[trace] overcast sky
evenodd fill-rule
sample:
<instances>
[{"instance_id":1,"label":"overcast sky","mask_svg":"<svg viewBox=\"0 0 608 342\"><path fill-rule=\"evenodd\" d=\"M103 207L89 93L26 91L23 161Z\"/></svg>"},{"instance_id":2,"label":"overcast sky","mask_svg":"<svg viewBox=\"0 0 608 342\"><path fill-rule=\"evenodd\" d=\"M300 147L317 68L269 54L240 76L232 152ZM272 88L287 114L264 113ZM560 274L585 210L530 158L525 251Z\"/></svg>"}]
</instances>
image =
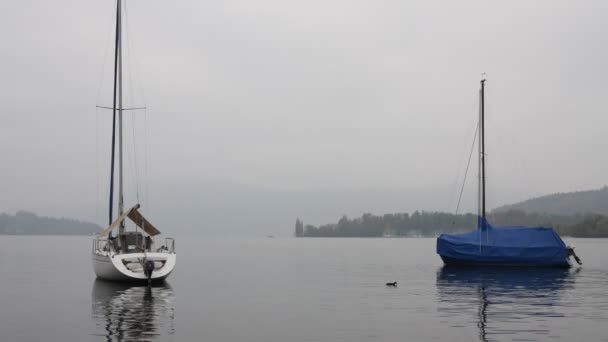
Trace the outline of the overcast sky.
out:
<instances>
[{"instance_id":1,"label":"overcast sky","mask_svg":"<svg viewBox=\"0 0 608 342\"><path fill-rule=\"evenodd\" d=\"M147 125L135 133L141 141L147 135L148 158L140 156L139 167L147 160L146 179L168 184L201 181L231 182L282 190L419 188L456 184L463 172L477 119L477 94L481 72L487 75L489 185L496 203L503 189L521 189L528 195L596 188L608 183L608 104L608 1L532 1L274 0L127 0L131 77L136 80L128 104L148 106L147 112L128 112ZM94 105L111 105L111 65L114 0L23 0L3 3L0 12L0 157L0 211L33 208L89 207L100 201L107 182L111 112L96 109Z\"/></svg>"}]
</instances>

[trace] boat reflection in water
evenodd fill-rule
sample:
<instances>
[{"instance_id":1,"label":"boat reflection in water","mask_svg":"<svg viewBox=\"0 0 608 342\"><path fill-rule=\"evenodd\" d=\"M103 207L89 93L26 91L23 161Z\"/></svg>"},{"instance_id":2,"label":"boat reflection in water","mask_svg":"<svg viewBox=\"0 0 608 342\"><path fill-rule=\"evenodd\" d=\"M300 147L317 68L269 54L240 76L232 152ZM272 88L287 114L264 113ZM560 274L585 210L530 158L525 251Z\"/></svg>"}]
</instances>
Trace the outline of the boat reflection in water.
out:
<instances>
[{"instance_id":1,"label":"boat reflection in water","mask_svg":"<svg viewBox=\"0 0 608 342\"><path fill-rule=\"evenodd\" d=\"M442 320L455 327L465 327L471 323L477 324L479 341L495 341L503 334L510 335L509 339L537 340L555 333L551 331L551 325L565 315L561 300L567 292L574 290L574 281L580 268L573 270L558 268L475 267L457 266L444 266L438 271L436 284L438 293L439 310Z\"/></svg>"},{"instance_id":2,"label":"boat reflection in water","mask_svg":"<svg viewBox=\"0 0 608 342\"><path fill-rule=\"evenodd\" d=\"M107 341L137 341L166 340L175 334L174 323L175 297L171 286L165 282L149 287L130 284L104 281L96 279L93 285L92 294L92 314L96 327L95 335L104 335Z\"/></svg>"}]
</instances>

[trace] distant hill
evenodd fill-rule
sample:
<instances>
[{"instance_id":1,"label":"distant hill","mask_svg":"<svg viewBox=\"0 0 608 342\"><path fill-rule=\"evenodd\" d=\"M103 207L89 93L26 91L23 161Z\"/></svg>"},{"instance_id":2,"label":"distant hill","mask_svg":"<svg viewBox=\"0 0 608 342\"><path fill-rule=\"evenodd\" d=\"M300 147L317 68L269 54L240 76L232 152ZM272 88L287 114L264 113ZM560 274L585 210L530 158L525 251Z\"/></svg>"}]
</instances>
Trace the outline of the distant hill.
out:
<instances>
[{"instance_id":1,"label":"distant hill","mask_svg":"<svg viewBox=\"0 0 608 342\"><path fill-rule=\"evenodd\" d=\"M350 219L344 215L338 222L317 226L306 224L300 219L296 219L295 232L295 237L380 237L384 236L399 237L433 237L443 233L461 233L470 231L477 226L477 214L455 214L439 212L421 212L417 211L411 214L405 213L398 213L379 215L365 214L360 217ZM559 215L549 214L527 213L523 211L512 210L503 212L492 212L488 217L488 221L494 226L519 226L536 227L541 226L554 228L561 236L582 237L608 237L608 217L594 214Z\"/></svg>"},{"instance_id":2,"label":"distant hill","mask_svg":"<svg viewBox=\"0 0 608 342\"><path fill-rule=\"evenodd\" d=\"M25 211L18 211L15 215L11 215L4 213L0 214L0 235L90 235L99 232L102 228L92 223L64 218L60 218L40 217L33 213Z\"/></svg>"},{"instance_id":3,"label":"distant hill","mask_svg":"<svg viewBox=\"0 0 608 342\"><path fill-rule=\"evenodd\" d=\"M608 215L608 186L605 186L597 190L581 191L565 193L558 193L534 198L521 202L496 208L493 212L522 211L529 213L535 213L559 215L591 214Z\"/></svg>"},{"instance_id":4,"label":"distant hill","mask_svg":"<svg viewBox=\"0 0 608 342\"><path fill-rule=\"evenodd\" d=\"M542 226L555 228L562 236L583 237L608 237L608 186L597 190L560 193L534 198L510 205L499 207L488 214L489 222L498 226ZM473 214L461 214L457 215L443 212L434 212L416 211L412 213L396 213L377 216L368 213L350 220L345 214L338 222L317 226L306 224L300 219L296 219L295 236L302 237L370 237L393 236L436 236L442 233L455 233L468 231L476 226L477 217Z\"/></svg>"}]
</instances>

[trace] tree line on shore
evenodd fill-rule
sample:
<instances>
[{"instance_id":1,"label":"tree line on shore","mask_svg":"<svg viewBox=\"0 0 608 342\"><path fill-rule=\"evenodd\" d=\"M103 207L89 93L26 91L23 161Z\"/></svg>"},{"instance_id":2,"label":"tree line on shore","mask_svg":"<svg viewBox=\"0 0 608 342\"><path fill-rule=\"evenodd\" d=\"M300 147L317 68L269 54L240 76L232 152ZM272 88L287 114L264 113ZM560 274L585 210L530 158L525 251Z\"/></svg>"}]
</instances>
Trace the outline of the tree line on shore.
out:
<instances>
[{"instance_id":1,"label":"tree line on shore","mask_svg":"<svg viewBox=\"0 0 608 342\"><path fill-rule=\"evenodd\" d=\"M4 213L0 214L0 235L4 234L13 235L90 235L99 232L102 228L94 224L66 218L54 218L39 216L33 213L25 211L19 211L14 215Z\"/></svg>"},{"instance_id":2,"label":"tree line on shore","mask_svg":"<svg viewBox=\"0 0 608 342\"><path fill-rule=\"evenodd\" d=\"M404 213L387 214L380 216L367 213L357 218L349 219L346 215L342 216L338 222L317 226L306 224L300 219L295 220L295 237L381 237L385 236L408 237L433 237L445 233L458 233L470 231L477 226L477 215L471 213L463 214L455 214L436 212L416 211L412 214ZM553 227L561 236L582 237L608 237L608 217L602 215L592 214L557 215L525 212L520 210L509 210L501 212L493 212L488 215L488 220L492 225L501 226L533 226Z\"/></svg>"}]
</instances>

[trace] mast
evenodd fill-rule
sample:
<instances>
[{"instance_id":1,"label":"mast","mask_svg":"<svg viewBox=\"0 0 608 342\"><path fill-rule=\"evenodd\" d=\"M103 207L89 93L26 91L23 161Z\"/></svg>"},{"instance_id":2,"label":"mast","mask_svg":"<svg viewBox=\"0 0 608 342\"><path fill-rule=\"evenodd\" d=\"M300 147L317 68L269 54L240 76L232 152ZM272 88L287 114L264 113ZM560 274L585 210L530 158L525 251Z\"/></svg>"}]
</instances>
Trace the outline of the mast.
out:
<instances>
[{"instance_id":1,"label":"mast","mask_svg":"<svg viewBox=\"0 0 608 342\"><path fill-rule=\"evenodd\" d=\"M116 142L116 133L117 109L118 111L118 127L119 135L118 139L119 165L119 183L118 206L118 216L122 215L124 210L123 181L123 108L122 94L123 92L122 81L122 43L121 0L117 0L116 25L114 76L113 99L112 149L111 154L110 186L109 201L109 224L113 223L113 206L114 184L114 177ZM121 221L119 231L121 234L124 230L124 222Z\"/></svg>"},{"instance_id":2,"label":"mast","mask_svg":"<svg viewBox=\"0 0 608 342\"><path fill-rule=\"evenodd\" d=\"M119 118L118 122L119 128L119 191L118 207L119 215L122 215L124 210L123 181L123 109L123 99L122 70L122 19L121 21L122 11L121 0L117 0L118 4L118 37L119 35L118 44L118 82L119 90L118 94L119 104ZM123 233L125 228L124 221L120 223L119 232Z\"/></svg>"},{"instance_id":3,"label":"mast","mask_svg":"<svg viewBox=\"0 0 608 342\"><path fill-rule=\"evenodd\" d=\"M485 225L486 213L486 202L485 179L485 124L484 120L485 108L485 84L486 80L485 78L481 80L481 104L480 102L481 109L480 113L481 117L480 123L481 127L480 133L481 137L480 141L481 147L480 155L481 173L481 216Z\"/></svg>"},{"instance_id":4,"label":"mast","mask_svg":"<svg viewBox=\"0 0 608 342\"><path fill-rule=\"evenodd\" d=\"M112 131L111 156L109 202L109 224L113 223L113 206L114 184L115 153L116 127L117 91L119 57L120 35L120 29L121 5L120 0L117 0L116 25L115 47L114 66L113 98L113 112Z\"/></svg>"}]
</instances>

